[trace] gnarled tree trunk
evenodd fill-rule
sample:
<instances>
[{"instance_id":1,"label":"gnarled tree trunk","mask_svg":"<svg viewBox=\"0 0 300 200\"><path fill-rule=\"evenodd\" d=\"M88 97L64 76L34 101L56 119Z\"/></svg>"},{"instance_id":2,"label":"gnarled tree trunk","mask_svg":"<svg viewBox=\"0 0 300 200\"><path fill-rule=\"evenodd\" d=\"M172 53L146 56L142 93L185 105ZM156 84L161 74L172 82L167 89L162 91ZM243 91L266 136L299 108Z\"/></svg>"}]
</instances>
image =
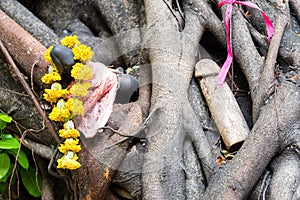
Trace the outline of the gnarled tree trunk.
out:
<instances>
[{"instance_id":1,"label":"gnarled tree trunk","mask_svg":"<svg viewBox=\"0 0 300 200\"><path fill-rule=\"evenodd\" d=\"M228 199L300 199L299 157L300 143L299 125L300 95L299 88L300 28L298 2L293 0L288 3L277 1L252 1L265 11L275 25L275 33L269 46L264 35L264 25L260 13L255 10L234 5L231 20L231 37L234 56L233 68L227 80L251 131L238 152L228 152L205 105L210 103L209 97L201 95L211 91L201 91L194 75L196 65L200 65L208 69L213 61L221 67L226 55L226 40L224 24L222 22L226 6L220 10L216 9L219 0L210 1L198 0L177 1L173 0L147 0L138 3L131 0L117 1L96 0L92 2L81 0L63 1L1 0L0 9L7 14L0 12L1 28L0 38L3 42L24 76L30 88L34 88L42 107L47 107L41 95L45 86L41 84L40 78L47 69L43 56L44 50L50 45L55 45L65 34L77 34L80 41L91 46L95 53L94 61L125 68L139 66L138 76L140 85L138 100L122 104L115 104L113 112L107 124L116 131L106 129L92 138L80 138L83 149L78 155L83 167L71 172L56 170L55 165L49 165L55 176L50 178L45 166L52 156L57 136L50 132L51 127L57 131L61 125L57 123L47 124L47 128L37 132L32 130L25 139L24 144L45 159L39 159L44 181L43 199L67 198L74 199ZM13 117L18 126L10 125L9 130L20 135L29 128L40 129L43 125L44 114L32 103L31 95L24 94L12 68L5 61L5 57L1 54L0 109ZM55 183L66 186L62 193L55 188ZM217 74L210 73L206 74L212 81ZM222 105L222 96L216 102ZM130 137L118 135L116 130L122 134ZM212 60L201 61L204 57ZM18 27L18 32L10 27ZM211 109L210 112L223 112ZM250 16L243 11L249 10ZM25 51L29 45L31 50Z\"/></svg>"}]
</instances>

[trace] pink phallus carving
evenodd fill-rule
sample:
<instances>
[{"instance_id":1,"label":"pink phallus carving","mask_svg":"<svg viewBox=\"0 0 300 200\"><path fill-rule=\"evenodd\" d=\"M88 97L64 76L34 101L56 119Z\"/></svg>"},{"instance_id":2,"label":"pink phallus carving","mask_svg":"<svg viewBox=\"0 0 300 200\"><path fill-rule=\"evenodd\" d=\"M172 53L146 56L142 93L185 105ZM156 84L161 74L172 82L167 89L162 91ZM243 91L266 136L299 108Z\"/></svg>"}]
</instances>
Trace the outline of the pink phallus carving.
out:
<instances>
[{"instance_id":1,"label":"pink phallus carving","mask_svg":"<svg viewBox=\"0 0 300 200\"><path fill-rule=\"evenodd\" d=\"M77 118L76 123L77 124L76 128L87 138L91 138L95 136L99 132L99 128L105 126L112 112L114 100L115 100L116 93L118 86L118 79L116 74L114 73L102 63L94 62L89 62L88 64L93 71L93 78L89 81L91 85L89 89L88 95L83 99L84 105L84 109L85 111L83 115Z\"/></svg>"}]
</instances>

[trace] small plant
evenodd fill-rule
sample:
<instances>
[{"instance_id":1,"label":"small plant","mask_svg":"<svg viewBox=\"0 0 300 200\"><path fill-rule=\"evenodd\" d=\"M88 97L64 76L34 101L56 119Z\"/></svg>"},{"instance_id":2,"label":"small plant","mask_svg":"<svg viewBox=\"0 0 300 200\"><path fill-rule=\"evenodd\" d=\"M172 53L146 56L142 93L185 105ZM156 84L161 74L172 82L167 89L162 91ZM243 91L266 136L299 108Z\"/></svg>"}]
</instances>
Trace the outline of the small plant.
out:
<instances>
[{"instance_id":1,"label":"small plant","mask_svg":"<svg viewBox=\"0 0 300 200\"><path fill-rule=\"evenodd\" d=\"M20 144L18 140L10 134L4 133L3 131L6 127L7 123L9 123L13 120L10 116L0 113L0 194L3 195L6 193L8 184L10 182L10 178L9 178L12 174L14 166L15 160L17 158L17 163L16 170L18 174L20 172L22 182L24 186L30 195L34 197L38 197L41 196L41 178L39 173L36 180L36 170L29 165L29 161L27 156L24 150L20 148ZM14 175L11 184L15 183L16 176Z\"/></svg>"}]
</instances>

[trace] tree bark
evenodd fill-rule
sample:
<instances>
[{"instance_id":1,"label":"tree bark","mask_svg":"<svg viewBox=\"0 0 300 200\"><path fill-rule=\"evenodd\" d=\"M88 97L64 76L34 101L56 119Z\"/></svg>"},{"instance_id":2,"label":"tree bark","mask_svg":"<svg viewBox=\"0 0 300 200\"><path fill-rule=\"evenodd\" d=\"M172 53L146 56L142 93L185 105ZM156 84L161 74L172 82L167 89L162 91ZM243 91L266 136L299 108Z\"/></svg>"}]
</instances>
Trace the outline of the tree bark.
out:
<instances>
[{"instance_id":1,"label":"tree bark","mask_svg":"<svg viewBox=\"0 0 300 200\"><path fill-rule=\"evenodd\" d=\"M107 65L116 63L125 69L135 65L140 65L139 78L140 84L138 101L122 105L114 104L114 110L107 125L129 137L123 137L112 131L106 130L91 139L81 137L82 150L79 154L79 159L82 164L81 168L68 174L69 185L73 185L74 194L80 199L246 199L299 198L299 151L300 147L299 132L299 57L299 25L294 24L280 30L281 42L276 44L268 67L264 69L264 56L268 48L264 31L264 23L260 13L250 9L250 16L244 13L245 7L234 6L231 22L232 47L234 52L234 70L236 74L231 74L233 95L239 100L240 95L246 95L249 105L260 99L261 107L255 106L257 113L257 119L249 135L237 153L231 152L224 153L225 146L204 104L202 93L193 79L195 67L202 55L199 44L204 40L206 50L213 55L207 55L220 65L225 58L226 37L221 13L216 6L220 0L209 1L199 0L179 1L179 8L174 10L177 1L145 0L144 5L131 0L119 1L106 1L96 0L91 3L84 0L60 1L39 1L34 6L31 0L19 0L30 10L26 9L16 1L4 0L0 2L1 8L31 34L25 32L6 16L2 18L0 39L4 41L10 52L25 76L30 77L34 61L41 60L47 45L56 44L60 35L77 33L80 41L91 46L95 53L94 61L103 62ZM1 61L0 66L0 111L12 115L19 127L39 129L42 121L29 99L23 92L9 67ZM50 159L53 149L48 154L41 151L39 142L45 144L50 148L55 142L46 129L36 134L30 134L29 147L46 159ZM53 181L61 186L64 182L55 178L50 178L45 170L48 161L41 159L45 187L45 195L59 197L64 195L57 195ZM255 1L273 21L278 14L280 1ZM42 90L40 79L47 69L46 63L38 63L34 68L34 89L38 92ZM185 27L180 33L178 25L179 10L185 13ZM274 78L278 81L274 86L274 93L266 93L266 88ZM263 99L257 93L262 82L266 84L260 90L264 91ZM291 10L297 10L295 1L290 0ZM19 133L18 127L9 126L11 132ZM251 106L243 114L251 118ZM290 23L295 23L294 17L300 17L296 12L291 17ZM223 108L214 110L222 115ZM142 130L136 135L132 135L137 129ZM224 98L217 92L214 96ZM263 70L268 72L261 78ZM146 127L141 127L143 119ZM36 38L40 41L32 43ZM239 103L241 110L244 105Z\"/></svg>"},{"instance_id":2,"label":"tree bark","mask_svg":"<svg viewBox=\"0 0 300 200\"><path fill-rule=\"evenodd\" d=\"M246 140L236 156L229 165L228 165L215 177L211 181L208 186L203 199L241 199L246 198L249 192L259 178L265 168L272 158L278 151L280 149L280 145L288 130L300 117L299 112L300 107L299 102L300 95L298 87L285 81L278 89L278 91L271 101L263 109L249 136Z\"/></svg>"},{"instance_id":3,"label":"tree bark","mask_svg":"<svg viewBox=\"0 0 300 200\"><path fill-rule=\"evenodd\" d=\"M197 41L199 41L202 35L204 30L199 20L193 13L188 10L186 12L187 19L185 29L181 32L178 31L177 24L166 4L162 1L145 1L147 28L145 39L149 53L149 58L152 68L152 87L151 106L150 110L157 109L148 126L146 138L147 138L147 149L145 154L142 179L143 183L143 198L146 199L181 199L185 198L186 191L183 158L183 142L189 132L189 124L184 124L190 120L194 120L195 114L186 112L193 112L187 98L187 94L194 67L198 56L199 47ZM201 149L197 149L199 155L203 149L208 150L207 140L199 135L197 136L203 139Z\"/></svg>"}]
</instances>

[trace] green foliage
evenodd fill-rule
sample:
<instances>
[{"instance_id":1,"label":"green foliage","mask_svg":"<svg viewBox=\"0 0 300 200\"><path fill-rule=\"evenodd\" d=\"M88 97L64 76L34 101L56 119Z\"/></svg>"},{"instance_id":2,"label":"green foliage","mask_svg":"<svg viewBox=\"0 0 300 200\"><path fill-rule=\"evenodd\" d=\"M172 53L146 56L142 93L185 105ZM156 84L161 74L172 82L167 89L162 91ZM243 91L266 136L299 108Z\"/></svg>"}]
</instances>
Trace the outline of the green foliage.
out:
<instances>
[{"instance_id":1,"label":"green foliage","mask_svg":"<svg viewBox=\"0 0 300 200\"><path fill-rule=\"evenodd\" d=\"M37 180L36 177L36 171L33 167L29 167L28 170L21 168L21 176L22 182L25 187L31 196L36 197L40 197L41 195L42 182L41 178L39 174L37 174Z\"/></svg>"},{"instance_id":2,"label":"green foliage","mask_svg":"<svg viewBox=\"0 0 300 200\"><path fill-rule=\"evenodd\" d=\"M21 179L23 184L30 195L34 197L38 197L41 196L41 178L38 173L36 182L36 172L34 168L30 167L28 157L23 149L19 149L20 145L19 141L10 134L3 133L3 131L6 127L6 125L12 121L12 117L0 113L0 190L1 194L5 194L6 188L5 184L9 179L12 174L13 169L14 165L14 160L10 159L17 159L18 164L16 169L16 171L21 173ZM16 179L14 175L13 180ZM19 150L19 155L18 153Z\"/></svg>"},{"instance_id":3,"label":"green foliage","mask_svg":"<svg viewBox=\"0 0 300 200\"><path fill-rule=\"evenodd\" d=\"M6 124L11 122L12 121L12 117L9 116L4 114L0 113L0 132L2 132L2 131L6 126Z\"/></svg>"},{"instance_id":4,"label":"green foliage","mask_svg":"<svg viewBox=\"0 0 300 200\"><path fill-rule=\"evenodd\" d=\"M10 165L9 169L5 176L3 176L0 180L0 184L1 182L5 183L8 179L12 173L13 169L13 164L11 163L9 163Z\"/></svg>"},{"instance_id":5,"label":"green foliage","mask_svg":"<svg viewBox=\"0 0 300 200\"><path fill-rule=\"evenodd\" d=\"M15 138L10 134L2 134L2 139L0 141L0 149L17 149L21 146L20 145L17 139Z\"/></svg>"},{"instance_id":6,"label":"green foliage","mask_svg":"<svg viewBox=\"0 0 300 200\"><path fill-rule=\"evenodd\" d=\"M20 149L19 155L18 157L18 161L17 159L18 163L23 167L21 168L28 169L29 165L29 161L26 154L25 154L24 150ZM11 154L15 157L17 156L18 150L19 149L11 149L6 151Z\"/></svg>"},{"instance_id":7,"label":"green foliage","mask_svg":"<svg viewBox=\"0 0 300 200\"><path fill-rule=\"evenodd\" d=\"M9 156L5 153L1 153L0 156L0 179L1 179L8 173L10 166L10 161Z\"/></svg>"}]
</instances>

